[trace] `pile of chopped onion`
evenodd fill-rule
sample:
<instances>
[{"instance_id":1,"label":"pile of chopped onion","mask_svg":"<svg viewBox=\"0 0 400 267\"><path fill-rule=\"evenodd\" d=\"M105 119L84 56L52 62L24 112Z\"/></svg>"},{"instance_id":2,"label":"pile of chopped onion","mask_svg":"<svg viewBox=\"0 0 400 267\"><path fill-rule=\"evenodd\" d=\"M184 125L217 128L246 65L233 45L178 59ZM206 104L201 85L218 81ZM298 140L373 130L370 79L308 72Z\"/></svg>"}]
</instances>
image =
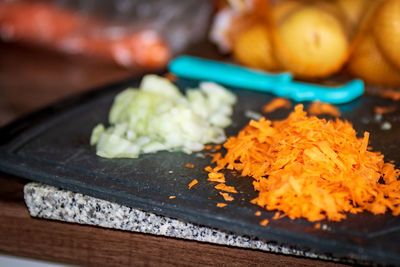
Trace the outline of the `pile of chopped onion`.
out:
<instances>
[{"instance_id":1,"label":"pile of chopped onion","mask_svg":"<svg viewBox=\"0 0 400 267\"><path fill-rule=\"evenodd\" d=\"M236 96L223 87L211 82L200 83L199 88L186 90L186 97L181 93L177 87L165 78L154 75L145 75L138 89L128 88L117 95L109 113L109 125L108 129L102 124L98 124L93 130L90 142L97 147L97 155L106 158L137 158L140 153L150 153L163 150L174 151L182 151L186 153L202 150L207 143L222 143L226 139L224 128L230 125L232 121L233 106L236 101Z\"/></svg>"}]
</instances>

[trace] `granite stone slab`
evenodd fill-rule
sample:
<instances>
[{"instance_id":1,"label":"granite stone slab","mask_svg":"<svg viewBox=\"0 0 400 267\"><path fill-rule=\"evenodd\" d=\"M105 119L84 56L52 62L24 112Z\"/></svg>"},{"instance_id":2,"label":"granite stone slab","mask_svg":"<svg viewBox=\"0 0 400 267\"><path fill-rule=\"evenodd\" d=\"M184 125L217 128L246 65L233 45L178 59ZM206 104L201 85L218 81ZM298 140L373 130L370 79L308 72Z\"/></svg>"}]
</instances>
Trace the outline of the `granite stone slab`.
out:
<instances>
[{"instance_id":1,"label":"granite stone slab","mask_svg":"<svg viewBox=\"0 0 400 267\"><path fill-rule=\"evenodd\" d=\"M283 254L328 260L336 260L327 255L321 255L311 251L262 240L248 236L242 236L199 225L194 224L144 211L81 194L61 189L40 183L33 182L25 185L24 190L24 197L31 216L36 217L74 223L92 225L126 231L138 232L210 243L265 251Z\"/></svg>"}]
</instances>

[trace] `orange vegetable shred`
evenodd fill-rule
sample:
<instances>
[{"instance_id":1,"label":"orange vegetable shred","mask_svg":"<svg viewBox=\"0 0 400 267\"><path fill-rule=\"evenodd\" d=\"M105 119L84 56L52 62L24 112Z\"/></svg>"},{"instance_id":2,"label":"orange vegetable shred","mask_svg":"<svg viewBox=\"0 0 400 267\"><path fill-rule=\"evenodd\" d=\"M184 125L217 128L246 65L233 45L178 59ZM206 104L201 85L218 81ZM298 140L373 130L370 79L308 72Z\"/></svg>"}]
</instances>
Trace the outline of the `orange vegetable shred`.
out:
<instances>
[{"instance_id":1,"label":"orange vegetable shred","mask_svg":"<svg viewBox=\"0 0 400 267\"><path fill-rule=\"evenodd\" d=\"M335 106L331 104L317 101L313 102L312 102L308 108L308 110L309 114L314 115L318 115L325 114L330 115L336 117L340 117L341 114L338 108Z\"/></svg>"},{"instance_id":2,"label":"orange vegetable shred","mask_svg":"<svg viewBox=\"0 0 400 267\"><path fill-rule=\"evenodd\" d=\"M214 187L218 190L221 190L227 192L233 193L237 193L236 189L234 187L225 185L225 184L222 183L217 185Z\"/></svg>"},{"instance_id":3,"label":"orange vegetable shred","mask_svg":"<svg viewBox=\"0 0 400 267\"><path fill-rule=\"evenodd\" d=\"M227 201L233 201L234 199L232 196L227 193L221 192L218 193L222 196L223 196L224 200Z\"/></svg>"},{"instance_id":4,"label":"orange vegetable shred","mask_svg":"<svg viewBox=\"0 0 400 267\"><path fill-rule=\"evenodd\" d=\"M285 217L285 214L282 213L282 215L280 212L276 212L272 218L272 219L277 220L282 218Z\"/></svg>"},{"instance_id":5,"label":"orange vegetable shred","mask_svg":"<svg viewBox=\"0 0 400 267\"><path fill-rule=\"evenodd\" d=\"M288 99L284 98L275 98L261 108L264 113L270 113L278 109L284 108L288 109L291 108L291 103Z\"/></svg>"},{"instance_id":6,"label":"orange vegetable shred","mask_svg":"<svg viewBox=\"0 0 400 267\"><path fill-rule=\"evenodd\" d=\"M268 219L265 219L261 221L260 224L261 226L265 226L268 225L269 221Z\"/></svg>"},{"instance_id":7,"label":"orange vegetable shred","mask_svg":"<svg viewBox=\"0 0 400 267\"><path fill-rule=\"evenodd\" d=\"M400 91L398 90L392 90L389 89L385 90L381 90L380 92L380 96L384 98L388 98L393 100L396 101L400 100Z\"/></svg>"},{"instance_id":8,"label":"orange vegetable shred","mask_svg":"<svg viewBox=\"0 0 400 267\"><path fill-rule=\"evenodd\" d=\"M168 197L170 198L168 199L173 199L177 197L172 195Z\"/></svg>"},{"instance_id":9,"label":"orange vegetable shred","mask_svg":"<svg viewBox=\"0 0 400 267\"><path fill-rule=\"evenodd\" d=\"M210 172L208 175L208 180L214 182L225 183L225 177L223 173L214 172Z\"/></svg>"},{"instance_id":10,"label":"orange vegetable shred","mask_svg":"<svg viewBox=\"0 0 400 267\"><path fill-rule=\"evenodd\" d=\"M257 211L257 213L256 211L254 215L257 216L261 216L261 212L259 211Z\"/></svg>"},{"instance_id":11,"label":"orange vegetable shred","mask_svg":"<svg viewBox=\"0 0 400 267\"><path fill-rule=\"evenodd\" d=\"M222 155L214 155L215 167L208 169L216 172L225 169L238 171L243 176L252 177L254 189L258 192L258 196L250 202L275 212L274 220L286 216L292 219L304 217L310 221L317 221L325 219L339 221L346 218L346 214L368 211L374 214L382 214L390 210L394 216L400 214L400 184L399 177L400 171L396 169L393 163L384 162L384 156L379 152L370 151L369 142L370 134L366 131L363 138L358 138L355 131L350 123L339 119L333 120L327 120L308 115L303 109L303 105L297 105L294 111L284 120L272 122L262 117L259 121L252 121L234 137L230 137L225 143L226 153ZM218 184L215 188L229 192L225 184Z\"/></svg>"},{"instance_id":12,"label":"orange vegetable shred","mask_svg":"<svg viewBox=\"0 0 400 267\"><path fill-rule=\"evenodd\" d=\"M194 168L194 164L190 164L188 162L185 166L185 167L190 168Z\"/></svg>"},{"instance_id":13,"label":"orange vegetable shred","mask_svg":"<svg viewBox=\"0 0 400 267\"><path fill-rule=\"evenodd\" d=\"M387 107L379 106L375 106L374 108L374 112L377 114L384 114L393 112L398 108L395 106L385 106Z\"/></svg>"},{"instance_id":14,"label":"orange vegetable shred","mask_svg":"<svg viewBox=\"0 0 400 267\"><path fill-rule=\"evenodd\" d=\"M207 166L203 169L208 172L212 172L213 170L214 169L210 166Z\"/></svg>"},{"instance_id":15,"label":"orange vegetable shred","mask_svg":"<svg viewBox=\"0 0 400 267\"><path fill-rule=\"evenodd\" d=\"M190 189L198 183L198 180L196 179L192 180L188 185L189 189Z\"/></svg>"},{"instance_id":16,"label":"orange vegetable shred","mask_svg":"<svg viewBox=\"0 0 400 267\"><path fill-rule=\"evenodd\" d=\"M217 203L217 207L221 208L227 206L227 204L225 203Z\"/></svg>"}]
</instances>

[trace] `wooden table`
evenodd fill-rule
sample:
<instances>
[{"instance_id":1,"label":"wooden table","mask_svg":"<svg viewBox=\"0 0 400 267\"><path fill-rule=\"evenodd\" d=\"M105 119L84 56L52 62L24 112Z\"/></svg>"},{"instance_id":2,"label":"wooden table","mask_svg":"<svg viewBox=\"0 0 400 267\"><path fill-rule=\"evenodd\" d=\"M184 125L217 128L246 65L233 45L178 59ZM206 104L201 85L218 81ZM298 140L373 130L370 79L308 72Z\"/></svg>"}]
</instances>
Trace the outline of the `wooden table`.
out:
<instances>
[{"instance_id":1,"label":"wooden table","mask_svg":"<svg viewBox=\"0 0 400 267\"><path fill-rule=\"evenodd\" d=\"M91 266L124 266L128 265L165 266L188 265L192 266L205 265L252 266L256 265L271 266L340 266L336 263L282 255L253 250L237 248L137 233L126 232L95 227L31 218L24 203L23 194L23 187L27 180L0 172L0 253L64 263ZM69 57L46 51L0 43L0 126L37 109L65 97L89 90L97 86L137 74L139 70L127 70L83 58ZM192 54L200 55L203 50L203 45L194 48Z\"/></svg>"}]
</instances>

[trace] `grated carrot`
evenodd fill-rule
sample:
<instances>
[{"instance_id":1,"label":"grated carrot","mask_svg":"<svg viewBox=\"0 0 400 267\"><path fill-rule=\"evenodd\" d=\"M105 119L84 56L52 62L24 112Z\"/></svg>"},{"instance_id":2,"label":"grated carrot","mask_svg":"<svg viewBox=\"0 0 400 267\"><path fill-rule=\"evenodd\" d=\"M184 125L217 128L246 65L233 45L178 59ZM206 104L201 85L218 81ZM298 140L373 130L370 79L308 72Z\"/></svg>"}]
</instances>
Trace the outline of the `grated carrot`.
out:
<instances>
[{"instance_id":1,"label":"grated carrot","mask_svg":"<svg viewBox=\"0 0 400 267\"><path fill-rule=\"evenodd\" d=\"M210 172L208 175L208 180L214 182L225 183L225 177L223 173L214 172Z\"/></svg>"},{"instance_id":2,"label":"grated carrot","mask_svg":"<svg viewBox=\"0 0 400 267\"><path fill-rule=\"evenodd\" d=\"M320 229L321 228L321 224L320 223L316 223L315 225L314 223L314 229Z\"/></svg>"},{"instance_id":3,"label":"grated carrot","mask_svg":"<svg viewBox=\"0 0 400 267\"><path fill-rule=\"evenodd\" d=\"M335 106L331 104L317 101L313 102L312 102L308 108L308 110L309 114L314 115L318 115L325 114L330 115L336 117L340 117L341 114L338 108Z\"/></svg>"},{"instance_id":4,"label":"grated carrot","mask_svg":"<svg viewBox=\"0 0 400 267\"><path fill-rule=\"evenodd\" d=\"M168 199L173 199L177 197L172 195L168 197L170 198Z\"/></svg>"},{"instance_id":5,"label":"grated carrot","mask_svg":"<svg viewBox=\"0 0 400 267\"><path fill-rule=\"evenodd\" d=\"M203 169L208 172L212 172L213 170L214 169L210 166L207 166Z\"/></svg>"},{"instance_id":6,"label":"grated carrot","mask_svg":"<svg viewBox=\"0 0 400 267\"><path fill-rule=\"evenodd\" d=\"M188 185L189 189L190 189L198 183L198 180L196 179L192 180Z\"/></svg>"},{"instance_id":7,"label":"grated carrot","mask_svg":"<svg viewBox=\"0 0 400 267\"><path fill-rule=\"evenodd\" d=\"M395 101L396 101L400 100L400 91L398 90L392 90L388 89L386 90L381 90L380 95L381 97L391 99Z\"/></svg>"},{"instance_id":8,"label":"grated carrot","mask_svg":"<svg viewBox=\"0 0 400 267\"><path fill-rule=\"evenodd\" d=\"M282 213L282 215L280 212L276 212L272 218L272 219L277 220L282 218L285 217L285 214Z\"/></svg>"},{"instance_id":9,"label":"grated carrot","mask_svg":"<svg viewBox=\"0 0 400 267\"><path fill-rule=\"evenodd\" d=\"M227 206L227 204L225 203L217 203L217 207L221 208Z\"/></svg>"},{"instance_id":10,"label":"grated carrot","mask_svg":"<svg viewBox=\"0 0 400 267\"><path fill-rule=\"evenodd\" d=\"M284 98L275 98L261 108L264 113L270 113L278 109L284 108L288 109L291 108L291 103L288 99Z\"/></svg>"},{"instance_id":11,"label":"grated carrot","mask_svg":"<svg viewBox=\"0 0 400 267\"><path fill-rule=\"evenodd\" d=\"M214 155L215 168L207 168L215 172L224 169L235 170L240 172L242 176L252 177L254 189L260 194L251 202L267 209L277 211L272 219L277 219L286 216L292 219L304 217L310 221L318 221L324 219L339 221L346 218L346 213L356 213L368 211L374 214L381 214L391 209L393 215L400 215L400 181L398 180L400 172L392 163L384 162L384 156L379 152L372 152L368 146L370 134L366 131L363 138L358 138L355 131L349 122L338 119L329 121L308 115L303 109L303 105L297 105L294 111L285 120L272 122L262 118L258 121L252 121L235 137L231 137L223 144L227 152L223 155ZM226 191L227 185L219 184L215 188Z\"/></svg>"},{"instance_id":12,"label":"grated carrot","mask_svg":"<svg viewBox=\"0 0 400 267\"><path fill-rule=\"evenodd\" d=\"M227 201L233 201L234 199L232 196L227 193L221 192L218 193L222 196L223 196L224 200Z\"/></svg>"},{"instance_id":13,"label":"grated carrot","mask_svg":"<svg viewBox=\"0 0 400 267\"><path fill-rule=\"evenodd\" d=\"M227 192L233 193L237 193L236 189L234 187L225 185L225 184L222 183L217 185L214 187L218 190L221 190Z\"/></svg>"},{"instance_id":14,"label":"grated carrot","mask_svg":"<svg viewBox=\"0 0 400 267\"><path fill-rule=\"evenodd\" d=\"M210 150L213 149L213 146L211 145L207 145L203 148L206 150Z\"/></svg>"},{"instance_id":15,"label":"grated carrot","mask_svg":"<svg viewBox=\"0 0 400 267\"><path fill-rule=\"evenodd\" d=\"M257 211L257 213L256 211L254 215L257 216L261 216L261 212L259 211Z\"/></svg>"},{"instance_id":16,"label":"grated carrot","mask_svg":"<svg viewBox=\"0 0 400 267\"><path fill-rule=\"evenodd\" d=\"M185 167L190 168L194 168L194 164L187 163L185 166Z\"/></svg>"},{"instance_id":17,"label":"grated carrot","mask_svg":"<svg viewBox=\"0 0 400 267\"><path fill-rule=\"evenodd\" d=\"M370 134L368 133L370 132L365 132L364 135L364 139L363 137L360 149L360 153L363 153L367 151L368 143Z\"/></svg>"},{"instance_id":18,"label":"grated carrot","mask_svg":"<svg viewBox=\"0 0 400 267\"><path fill-rule=\"evenodd\" d=\"M268 219L265 219L261 221L260 224L261 226L265 226L268 225L269 221Z\"/></svg>"},{"instance_id":19,"label":"grated carrot","mask_svg":"<svg viewBox=\"0 0 400 267\"><path fill-rule=\"evenodd\" d=\"M374 112L377 114L383 114L390 113L396 111L397 107L395 106L385 106L387 107L381 106L375 106L374 108Z\"/></svg>"}]
</instances>

